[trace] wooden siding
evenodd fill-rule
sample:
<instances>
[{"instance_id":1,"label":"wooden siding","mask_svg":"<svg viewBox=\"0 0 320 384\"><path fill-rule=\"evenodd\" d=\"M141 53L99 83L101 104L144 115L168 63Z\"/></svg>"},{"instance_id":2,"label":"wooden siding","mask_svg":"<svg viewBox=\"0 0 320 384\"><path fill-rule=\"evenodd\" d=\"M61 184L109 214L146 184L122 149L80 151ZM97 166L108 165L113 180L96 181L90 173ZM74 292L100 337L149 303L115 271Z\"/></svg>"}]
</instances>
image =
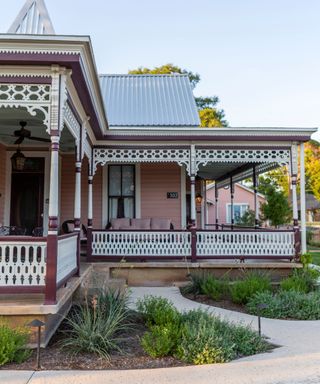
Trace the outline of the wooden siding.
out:
<instances>
[{"instance_id":1,"label":"wooden siding","mask_svg":"<svg viewBox=\"0 0 320 384\"><path fill-rule=\"evenodd\" d=\"M5 148L1 143L0 145L0 225L4 223L4 214L6 195L5 197L6 179L6 152Z\"/></svg>"},{"instance_id":2,"label":"wooden siding","mask_svg":"<svg viewBox=\"0 0 320 384\"><path fill-rule=\"evenodd\" d=\"M175 164L167 163L149 164L143 163L141 166L141 217L146 218L150 217L169 218L172 220L175 229L181 228L181 174L180 167ZM167 199L167 192L178 192L178 199Z\"/></svg>"}]
</instances>

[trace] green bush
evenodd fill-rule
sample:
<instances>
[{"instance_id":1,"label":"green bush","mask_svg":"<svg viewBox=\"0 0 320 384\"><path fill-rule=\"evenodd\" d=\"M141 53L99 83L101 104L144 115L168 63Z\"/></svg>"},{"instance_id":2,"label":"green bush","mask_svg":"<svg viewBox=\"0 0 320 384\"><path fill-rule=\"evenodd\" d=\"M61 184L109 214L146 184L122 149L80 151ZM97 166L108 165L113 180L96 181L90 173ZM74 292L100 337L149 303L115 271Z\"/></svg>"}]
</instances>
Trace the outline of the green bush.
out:
<instances>
[{"instance_id":1,"label":"green bush","mask_svg":"<svg viewBox=\"0 0 320 384\"><path fill-rule=\"evenodd\" d=\"M229 361L237 357L249 355L267 350L267 344L263 338L249 328L232 324L212 316L205 311L197 310L188 312L182 316L182 324L181 339L177 347L176 356L182 360L189 363L198 364L221 363Z\"/></svg>"},{"instance_id":2,"label":"green bush","mask_svg":"<svg viewBox=\"0 0 320 384\"><path fill-rule=\"evenodd\" d=\"M312 254L308 252L306 253L305 253L300 256L300 260L303 265L303 266L305 269L308 268L309 264L311 264L313 260Z\"/></svg>"},{"instance_id":3,"label":"green bush","mask_svg":"<svg viewBox=\"0 0 320 384\"><path fill-rule=\"evenodd\" d=\"M191 280L187 285L181 288L181 292L184 294L196 294L194 295L200 294L202 293L202 289L201 286L203 282L204 278L202 275L196 274L191 274L190 276Z\"/></svg>"},{"instance_id":4,"label":"green bush","mask_svg":"<svg viewBox=\"0 0 320 384\"><path fill-rule=\"evenodd\" d=\"M97 297L93 297L90 301L80 306L75 306L66 320L68 329L64 333L64 337L61 342L61 346L68 349L74 353L87 352L94 353L102 357L108 358L110 350L120 350L119 346L120 338L119 333L126 331L130 328L130 312L127 305L128 300L127 295L114 291L108 291L106 292L101 292Z\"/></svg>"},{"instance_id":5,"label":"green bush","mask_svg":"<svg viewBox=\"0 0 320 384\"><path fill-rule=\"evenodd\" d=\"M28 329L20 328L11 328L5 323L0 323L0 366L1 366L7 363L14 362L20 363L27 359L30 356L31 352L26 346L28 341L29 335Z\"/></svg>"},{"instance_id":6,"label":"green bush","mask_svg":"<svg viewBox=\"0 0 320 384\"><path fill-rule=\"evenodd\" d=\"M251 297L258 292L268 291L272 290L270 277L268 275L255 272L246 272L242 280L238 280L233 283L230 287L230 293L232 301L239 304L246 304Z\"/></svg>"},{"instance_id":7,"label":"green bush","mask_svg":"<svg viewBox=\"0 0 320 384\"><path fill-rule=\"evenodd\" d=\"M138 300L137 307L138 311L142 313L146 322L148 326L158 325L159 326L166 326L171 323L175 323L179 321L180 316L178 312L171 302L164 298L160 298L151 296L147 296L142 300Z\"/></svg>"},{"instance_id":8,"label":"green bush","mask_svg":"<svg viewBox=\"0 0 320 384\"><path fill-rule=\"evenodd\" d=\"M315 287L317 276L318 278L318 272L315 270L303 269L305 270L294 270L291 276L285 279L280 282L280 286L281 290L287 291L292 290L300 292L307 293L313 291Z\"/></svg>"},{"instance_id":9,"label":"green bush","mask_svg":"<svg viewBox=\"0 0 320 384\"><path fill-rule=\"evenodd\" d=\"M272 293L266 292L258 293L251 298L247 305L248 312L255 315L261 314L259 315L266 317L284 319L289 318L301 320L320 320L320 292L317 291L308 293L304 293L291 290L289 291L281 291L273 295ZM264 308L259 308L260 304L264 304Z\"/></svg>"},{"instance_id":10,"label":"green bush","mask_svg":"<svg viewBox=\"0 0 320 384\"><path fill-rule=\"evenodd\" d=\"M228 291L228 283L226 279L218 279L211 275L207 275L203 280L201 284L201 293L202 293L208 296L214 300L220 300Z\"/></svg>"},{"instance_id":11,"label":"green bush","mask_svg":"<svg viewBox=\"0 0 320 384\"><path fill-rule=\"evenodd\" d=\"M168 325L154 325L150 327L150 331L146 332L141 339L141 344L146 353L155 358L160 357L166 356L174 352L181 332L180 323L176 324L172 323L168 323Z\"/></svg>"}]
</instances>

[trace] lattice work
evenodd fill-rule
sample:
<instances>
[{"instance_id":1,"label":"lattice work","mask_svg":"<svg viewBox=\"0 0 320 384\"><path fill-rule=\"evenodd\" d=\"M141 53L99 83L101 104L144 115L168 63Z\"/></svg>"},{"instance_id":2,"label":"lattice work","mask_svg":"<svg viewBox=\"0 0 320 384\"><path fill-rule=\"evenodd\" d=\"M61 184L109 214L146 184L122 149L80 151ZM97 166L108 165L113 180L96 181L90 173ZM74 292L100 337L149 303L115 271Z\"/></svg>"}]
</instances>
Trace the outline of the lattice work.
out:
<instances>
[{"instance_id":1,"label":"lattice work","mask_svg":"<svg viewBox=\"0 0 320 384\"><path fill-rule=\"evenodd\" d=\"M57 266L57 284L70 274L77 266L77 235L62 239L58 239L58 245Z\"/></svg>"},{"instance_id":2,"label":"lattice work","mask_svg":"<svg viewBox=\"0 0 320 384\"><path fill-rule=\"evenodd\" d=\"M80 141L80 136L81 128L79 123L73 112L68 103L65 104L64 114L64 118L67 125L72 135L75 139L78 145Z\"/></svg>"},{"instance_id":3,"label":"lattice work","mask_svg":"<svg viewBox=\"0 0 320 384\"><path fill-rule=\"evenodd\" d=\"M37 103L45 103L50 104L50 94L51 86L47 84L46 85L40 84L0 84L0 102L4 101L8 102L17 101L29 102L31 101Z\"/></svg>"},{"instance_id":4,"label":"lattice work","mask_svg":"<svg viewBox=\"0 0 320 384\"><path fill-rule=\"evenodd\" d=\"M2 242L1 240L0 245L0 286L45 286L46 264L46 242L37 242L33 243L29 242L18 242L8 241Z\"/></svg>"},{"instance_id":5,"label":"lattice work","mask_svg":"<svg viewBox=\"0 0 320 384\"><path fill-rule=\"evenodd\" d=\"M49 121L50 112L51 104L51 85L35 84L0 84L0 107L9 108L17 108L22 107L27 109L31 116L36 116L38 110L44 115L43 122L47 129L45 130L49 133L50 126Z\"/></svg>"},{"instance_id":6,"label":"lattice work","mask_svg":"<svg viewBox=\"0 0 320 384\"><path fill-rule=\"evenodd\" d=\"M166 256L176 256L187 257L191 255L191 236L190 232L176 231L165 232L145 231L130 232L122 231L92 231L92 256L119 256L123 257L138 256L136 257L151 256L157 257Z\"/></svg>"},{"instance_id":7,"label":"lattice work","mask_svg":"<svg viewBox=\"0 0 320 384\"><path fill-rule=\"evenodd\" d=\"M98 164L104 165L110 162L126 163L145 162L175 162L181 166L185 164L188 174L190 174L190 150L188 149L171 148L165 149L130 149L120 148L122 149L112 148L109 149L105 148L94 148L94 171L95 173Z\"/></svg>"},{"instance_id":8,"label":"lattice work","mask_svg":"<svg viewBox=\"0 0 320 384\"><path fill-rule=\"evenodd\" d=\"M252 163L278 163L282 165L289 164L290 160L290 149L202 149L196 148L196 171L198 171L200 165L206 166L208 163L219 162L229 162Z\"/></svg>"},{"instance_id":9,"label":"lattice work","mask_svg":"<svg viewBox=\"0 0 320 384\"><path fill-rule=\"evenodd\" d=\"M215 232L207 231L205 232L197 232L197 256L201 257L206 256L232 256L236 257L255 256L261 256L290 257L295 257L294 238L294 232L271 232L249 231L240 232L232 231L219 231Z\"/></svg>"}]
</instances>

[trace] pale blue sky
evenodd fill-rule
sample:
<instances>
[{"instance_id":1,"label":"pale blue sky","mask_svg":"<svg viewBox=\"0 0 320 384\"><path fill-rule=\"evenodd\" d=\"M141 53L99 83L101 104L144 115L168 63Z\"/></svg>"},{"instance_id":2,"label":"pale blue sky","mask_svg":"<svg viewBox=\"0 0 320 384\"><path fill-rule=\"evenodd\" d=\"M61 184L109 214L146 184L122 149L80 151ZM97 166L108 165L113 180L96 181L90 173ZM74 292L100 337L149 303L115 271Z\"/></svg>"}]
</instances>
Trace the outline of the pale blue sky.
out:
<instances>
[{"instance_id":1,"label":"pale blue sky","mask_svg":"<svg viewBox=\"0 0 320 384\"><path fill-rule=\"evenodd\" d=\"M320 0L157 0L45 0L57 34L79 34L91 36L99 73L126 73L128 69L143 66L151 67L170 62L200 74L202 80L195 90L195 95L219 95L221 107L225 109L227 119L232 126L320 126ZM25 0L1 0L0 27L1 32L6 32Z\"/></svg>"}]
</instances>

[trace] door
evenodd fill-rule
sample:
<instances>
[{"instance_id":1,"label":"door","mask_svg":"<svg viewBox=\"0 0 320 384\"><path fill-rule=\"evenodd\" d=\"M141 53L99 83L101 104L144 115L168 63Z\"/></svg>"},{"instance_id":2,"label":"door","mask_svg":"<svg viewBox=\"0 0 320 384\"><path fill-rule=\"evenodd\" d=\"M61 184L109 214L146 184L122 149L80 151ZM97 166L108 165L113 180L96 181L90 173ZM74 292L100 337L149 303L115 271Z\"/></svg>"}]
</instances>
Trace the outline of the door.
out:
<instances>
[{"instance_id":1,"label":"door","mask_svg":"<svg viewBox=\"0 0 320 384\"><path fill-rule=\"evenodd\" d=\"M11 200L10 221L10 225L26 228L26 234L31 235L34 228L43 226L43 209L44 187L44 158L28 158L25 164L25 170L17 172L12 172L11 189Z\"/></svg>"}]
</instances>

